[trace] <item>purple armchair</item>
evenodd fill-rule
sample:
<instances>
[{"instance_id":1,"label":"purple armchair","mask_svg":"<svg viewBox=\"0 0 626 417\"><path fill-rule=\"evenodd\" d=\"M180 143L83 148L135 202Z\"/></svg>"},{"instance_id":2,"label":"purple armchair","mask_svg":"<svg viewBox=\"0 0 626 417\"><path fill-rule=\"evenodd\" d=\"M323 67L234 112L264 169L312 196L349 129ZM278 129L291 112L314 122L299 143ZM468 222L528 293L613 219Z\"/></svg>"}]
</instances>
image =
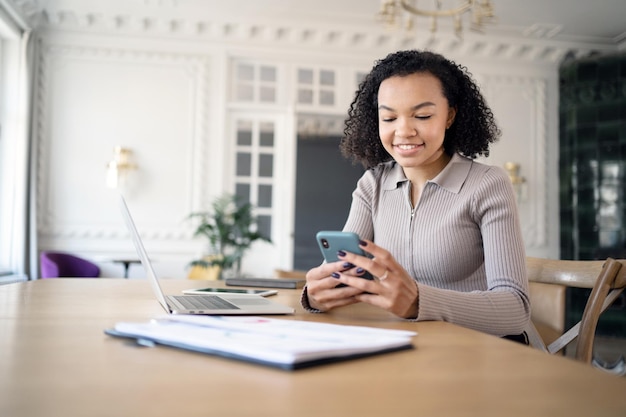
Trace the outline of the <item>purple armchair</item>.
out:
<instances>
[{"instance_id":1,"label":"purple armchair","mask_svg":"<svg viewBox=\"0 0 626 417\"><path fill-rule=\"evenodd\" d=\"M72 277L83 277L92 278L100 276L100 268L95 264L87 260L67 253L44 251L40 253L41 273L41 278Z\"/></svg>"}]
</instances>

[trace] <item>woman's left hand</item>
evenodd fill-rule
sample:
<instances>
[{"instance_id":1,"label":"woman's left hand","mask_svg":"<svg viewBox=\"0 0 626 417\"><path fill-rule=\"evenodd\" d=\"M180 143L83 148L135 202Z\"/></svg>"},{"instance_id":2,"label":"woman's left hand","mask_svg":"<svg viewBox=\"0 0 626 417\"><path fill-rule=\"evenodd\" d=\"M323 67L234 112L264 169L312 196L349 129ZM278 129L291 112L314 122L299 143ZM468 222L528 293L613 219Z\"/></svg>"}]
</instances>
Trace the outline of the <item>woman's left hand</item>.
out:
<instances>
[{"instance_id":1,"label":"woman's left hand","mask_svg":"<svg viewBox=\"0 0 626 417\"><path fill-rule=\"evenodd\" d=\"M360 289L364 292L353 297L358 300L384 309L400 317L407 318L416 318L419 310L419 293L417 283L395 259L388 251L367 240L363 240L367 245L361 245L362 249L370 253L373 258L356 255L348 252L343 256L338 256L342 260L351 263L366 270L376 277L373 281L342 273L337 280L351 287Z\"/></svg>"}]
</instances>

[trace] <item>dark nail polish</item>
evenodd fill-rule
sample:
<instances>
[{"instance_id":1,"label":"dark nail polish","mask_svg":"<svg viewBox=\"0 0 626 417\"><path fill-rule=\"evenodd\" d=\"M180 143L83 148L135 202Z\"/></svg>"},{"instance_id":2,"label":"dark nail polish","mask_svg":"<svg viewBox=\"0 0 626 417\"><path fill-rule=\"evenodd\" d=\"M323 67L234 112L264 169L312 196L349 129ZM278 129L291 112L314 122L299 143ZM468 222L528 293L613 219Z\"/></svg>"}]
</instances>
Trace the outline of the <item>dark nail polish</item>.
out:
<instances>
[{"instance_id":1,"label":"dark nail polish","mask_svg":"<svg viewBox=\"0 0 626 417\"><path fill-rule=\"evenodd\" d=\"M367 246L367 242L366 242L362 240L360 240L359 243L361 246Z\"/></svg>"},{"instance_id":2,"label":"dark nail polish","mask_svg":"<svg viewBox=\"0 0 626 417\"><path fill-rule=\"evenodd\" d=\"M339 257L343 257L346 256L346 252L342 250L339 250L337 253L337 254Z\"/></svg>"},{"instance_id":3,"label":"dark nail polish","mask_svg":"<svg viewBox=\"0 0 626 417\"><path fill-rule=\"evenodd\" d=\"M357 271L355 272L359 274L364 272L365 270L363 268L359 267L355 270Z\"/></svg>"},{"instance_id":4,"label":"dark nail polish","mask_svg":"<svg viewBox=\"0 0 626 417\"><path fill-rule=\"evenodd\" d=\"M353 264L349 262L345 262L342 266L347 269L350 269L354 267L356 265L353 265Z\"/></svg>"},{"instance_id":5,"label":"dark nail polish","mask_svg":"<svg viewBox=\"0 0 626 417\"><path fill-rule=\"evenodd\" d=\"M340 278L340 274L336 272L334 272L330 275L334 278Z\"/></svg>"}]
</instances>

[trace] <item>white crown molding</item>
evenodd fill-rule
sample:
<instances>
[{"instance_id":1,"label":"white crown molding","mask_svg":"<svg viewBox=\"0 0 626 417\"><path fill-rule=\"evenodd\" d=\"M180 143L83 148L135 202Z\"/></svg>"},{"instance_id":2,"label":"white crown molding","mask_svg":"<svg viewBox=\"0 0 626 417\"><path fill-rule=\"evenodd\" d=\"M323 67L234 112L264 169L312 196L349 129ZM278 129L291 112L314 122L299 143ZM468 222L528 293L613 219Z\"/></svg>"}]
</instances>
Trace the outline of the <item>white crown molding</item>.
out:
<instances>
[{"instance_id":1,"label":"white crown molding","mask_svg":"<svg viewBox=\"0 0 626 417\"><path fill-rule=\"evenodd\" d=\"M184 15L185 10L182 3L176 0L160 1L145 0L142 4L132 3L123 11L97 12L54 7L54 3L42 6L38 0L4 0L12 4L40 31L75 31L111 35L122 35L206 41L236 45L283 47L344 51L377 51L379 55L390 50L414 48L435 50L443 54L450 53L479 56L484 58L533 62L559 63L564 56L571 55L578 57L597 52L610 52L619 50L621 43L611 44L584 42L559 41L554 35L558 28L536 28L525 34L492 31L490 35L467 33L462 41L453 35L438 34L434 40L426 30L409 35L401 32L391 32L382 27L318 24L304 25L300 22L256 22L244 21L233 18L220 20L198 16L188 13ZM67 3L60 2L64 7L68 7Z\"/></svg>"},{"instance_id":2,"label":"white crown molding","mask_svg":"<svg viewBox=\"0 0 626 417\"><path fill-rule=\"evenodd\" d=\"M41 0L0 0L0 5L5 11L9 13L22 29L32 29L39 26L43 15L43 7L41 4Z\"/></svg>"},{"instance_id":3,"label":"white crown molding","mask_svg":"<svg viewBox=\"0 0 626 417\"><path fill-rule=\"evenodd\" d=\"M297 121L297 133L304 139L331 136L341 136L343 133L345 116L334 116L318 114L306 114L299 114Z\"/></svg>"}]
</instances>

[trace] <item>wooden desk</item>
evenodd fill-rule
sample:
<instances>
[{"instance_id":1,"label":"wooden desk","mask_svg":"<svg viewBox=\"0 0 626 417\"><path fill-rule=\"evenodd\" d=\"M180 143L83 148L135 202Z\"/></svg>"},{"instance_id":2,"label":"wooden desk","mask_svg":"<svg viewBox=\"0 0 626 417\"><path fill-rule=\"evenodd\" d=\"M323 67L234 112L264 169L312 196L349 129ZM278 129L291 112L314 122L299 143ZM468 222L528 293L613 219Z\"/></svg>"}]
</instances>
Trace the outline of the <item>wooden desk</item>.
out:
<instances>
[{"instance_id":1,"label":"wooden desk","mask_svg":"<svg viewBox=\"0 0 626 417\"><path fill-rule=\"evenodd\" d=\"M0 417L105 416L299 416L525 416L626 416L626 379L612 376L564 357L554 357L515 343L445 323L434 322L408 323L364 305L350 307L328 314L316 315L303 312L298 303L299 290L280 290L274 300L295 306L297 315L284 318L417 330L416 349L292 372L167 348L142 348L123 340L106 336L102 330L121 320L145 320L163 313L153 296L147 280L102 280L51 279L0 286ZM162 285L167 293L174 293L186 288L207 286L203 281L165 280Z\"/></svg>"}]
</instances>

